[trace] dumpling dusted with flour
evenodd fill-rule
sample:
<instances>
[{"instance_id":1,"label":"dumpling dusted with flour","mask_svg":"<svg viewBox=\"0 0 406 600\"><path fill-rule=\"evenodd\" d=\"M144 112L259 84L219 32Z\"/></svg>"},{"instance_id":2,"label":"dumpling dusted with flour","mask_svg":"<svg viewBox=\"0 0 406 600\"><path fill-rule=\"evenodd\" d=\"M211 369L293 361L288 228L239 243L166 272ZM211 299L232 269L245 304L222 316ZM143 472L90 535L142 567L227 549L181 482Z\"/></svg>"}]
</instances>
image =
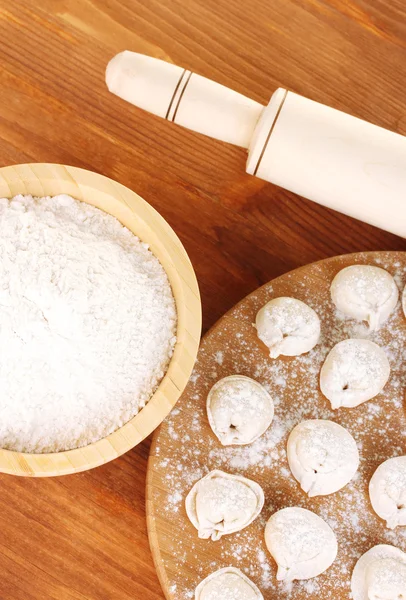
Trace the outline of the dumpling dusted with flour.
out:
<instances>
[{"instance_id":1,"label":"dumpling dusted with flour","mask_svg":"<svg viewBox=\"0 0 406 600\"><path fill-rule=\"evenodd\" d=\"M327 523L313 512L299 507L288 507L277 512L269 519L265 531L265 541L268 549L278 566L277 581L291 582L295 580L309 579L318 576L330 567L337 555L337 541L334 533Z\"/></svg>"},{"instance_id":2,"label":"dumpling dusted with flour","mask_svg":"<svg viewBox=\"0 0 406 600\"><path fill-rule=\"evenodd\" d=\"M230 474L218 470L214 470L195 484L186 498L186 509L188 517L197 530L199 538L206 539L210 538L214 541L218 540L224 535L235 533L246 527L256 519L262 510L264 502L264 494L262 488L255 482L244 477Z\"/></svg>"},{"instance_id":3,"label":"dumpling dusted with flour","mask_svg":"<svg viewBox=\"0 0 406 600\"><path fill-rule=\"evenodd\" d=\"M386 521L388 528L393 529L399 526L406 526L406 456L399 456L385 461L377 468L370 481L369 488L369 493L372 506L377 515Z\"/></svg>"},{"instance_id":4,"label":"dumpling dusted with flour","mask_svg":"<svg viewBox=\"0 0 406 600\"><path fill-rule=\"evenodd\" d=\"M263 595L254 583L239 570L233 567L226 567L211 574L198 585L195 591L195 600L263 600Z\"/></svg>"},{"instance_id":5,"label":"dumpling dusted with flour","mask_svg":"<svg viewBox=\"0 0 406 600\"><path fill-rule=\"evenodd\" d=\"M321 391L331 403L333 410L342 407L353 408L373 398L382 391L388 380L390 373L390 366L384 350L372 341L361 339L347 339L335 345L328 355L322 367L320 375L320 383Z\"/></svg>"},{"instance_id":6,"label":"dumpling dusted with flour","mask_svg":"<svg viewBox=\"0 0 406 600\"><path fill-rule=\"evenodd\" d=\"M328 420L309 420L299 423L292 431L287 442L287 452L289 465L293 475L300 484L302 489L311 497L331 494L336 492L348 484L357 471L359 463L359 454L355 440L347 430L338 424Z\"/></svg>"},{"instance_id":7,"label":"dumpling dusted with flour","mask_svg":"<svg viewBox=\"0 0 406 600\"><path fill-rule=\"evenodd\" d=\"M386 321L397 304L399 292L393 277L385 270L376 266L364 265L354 265L343 269L336 275L331 285L331 296L336 307L346 315L355 319L368 322L371 331L377 330Z\"/></svg>"},{"instance_id":8,"label":"dumpling dusted with flour","mask_svg":"<svg viewBox=\"0 0 406 600\"><path fill-rule=\"evenodd\" d=\"M406 285L403 291L402 298L402 306L404 315L406 318Z\"/></svg>"},{"instance_id":9,"label":"dumpling dusted with flour","mask_svg":"<svg viewBox=\"0 0 406 600\"><path fill-rule=\"evenodd\" d=\"M361 556L354 568L351 581L351 589L353 600L405 600L406 596L406 555L402 550L390 545L381 544L373 547Z\"/></svg>"},{"instance_id":10,"label":"dumpling dusted with flour","mask_svg":"<svg viewBox=\"0 0 406 600\"><path fill-rule=\"evenodd\" d=\"M319 342L320 332L320 320L315 311L306 304L298 299L287 297L279 297L270 301L260 309L256 317L256 327L259 339L269 348L271 358L276 358L280 355L291 356L297 356L310 351Z\"/></svg>"},{"instance_id":11,"label":"dumpling dusted with flour","mask_svg":"<svg viewBox=\"0 0 406 600\"><path fill-rule=\"evenodd\" d=\"M274 414L274 406L272 398L262 385L251 378L239 375L232 375L219 380L210 390L207 400L207 412L210 426L222 445L243 445L250 444L264 433L272 422Z\"/></svg>"}]
</instances>

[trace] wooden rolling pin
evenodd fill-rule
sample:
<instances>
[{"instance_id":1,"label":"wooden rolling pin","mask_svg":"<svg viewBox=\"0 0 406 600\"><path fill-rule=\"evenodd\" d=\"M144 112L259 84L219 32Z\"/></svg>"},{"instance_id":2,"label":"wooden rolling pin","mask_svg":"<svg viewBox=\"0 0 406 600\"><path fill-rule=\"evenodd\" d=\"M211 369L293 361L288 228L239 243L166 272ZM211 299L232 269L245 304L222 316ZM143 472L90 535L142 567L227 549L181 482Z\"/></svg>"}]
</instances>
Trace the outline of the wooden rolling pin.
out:
<instances>
[{"instance_id":1,"label":"wooden rolling pin","mask_svg":"<svg viewBox=\"0 0 406 600\"><path fill-rule=\"evenodd\" d=\"M109 90L125 100L147 111L195 131L248 149L247 172L321 204L406 238L406 141L405 137L280 88L272 96L266 107L228 88L175 65L142 54L126 51L115 56L109 63L106 70L106 81Z\"/></svg>"}]
</instances>

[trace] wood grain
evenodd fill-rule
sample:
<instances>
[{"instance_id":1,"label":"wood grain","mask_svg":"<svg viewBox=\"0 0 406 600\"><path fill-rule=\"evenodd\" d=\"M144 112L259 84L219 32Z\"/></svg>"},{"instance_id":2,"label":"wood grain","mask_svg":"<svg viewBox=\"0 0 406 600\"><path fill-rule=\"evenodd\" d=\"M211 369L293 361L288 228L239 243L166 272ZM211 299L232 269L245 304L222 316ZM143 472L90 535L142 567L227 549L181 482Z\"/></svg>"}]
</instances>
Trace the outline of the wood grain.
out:
<instances>
[{"instance_id":1,"label":"wood grain","mask_svg":"<svg viewBox=\"0 0 406 600\"><path fill-rule=\"evenodd\" d=\"M92 169L119 181L147 199L175 229L194 263L202 295L205 330L241 298L265 282L293 268L328 256L360 250L406 249L405 241L313 204L245 174L245 151L188 132L130 106L105 91L104 71L107 61L118 51L129 49L162 57L214 79L264 103L279 85L406 134L406 10L403 0L279 0L268 2L257 0L219 2L215 0L23 0L0 0L0 166L28 162L54 162ZM0 477L0 565L2 569L0 597L5 600L81 599L90 600L163 599L147 544L144 504L144 486L148 441L123 457L92 472L50 480L22 480L7 476Z\"/></svg>"}]
</instances>

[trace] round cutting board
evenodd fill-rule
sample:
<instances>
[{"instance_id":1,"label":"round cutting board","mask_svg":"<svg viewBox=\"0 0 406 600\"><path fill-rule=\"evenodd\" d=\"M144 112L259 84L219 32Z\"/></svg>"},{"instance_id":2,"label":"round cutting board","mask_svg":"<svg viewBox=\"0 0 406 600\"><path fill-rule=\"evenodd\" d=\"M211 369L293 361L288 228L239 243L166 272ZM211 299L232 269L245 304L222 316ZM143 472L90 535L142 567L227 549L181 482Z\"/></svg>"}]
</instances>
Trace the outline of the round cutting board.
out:
<instances>
[{"instance_id":1,"label":"round cutting board","mask_svg":"<svg viewBox=\"0 0 406 600\"><path fill-rule=\"evenodd\" d=\"M345 266L358 263L382 266L393 274L401 291L406 281L406 253L374 252L336 257L298 269L264 285L237 305L222 318L203 339L193 375L179 402L155 435L150 454L147 487L147 514L150 542L156 566L165 595L169 600L190 600L198 583L215 570L230 565L240 568L258 585L266 600L349 599L351 573L358 557L374 545L381 543L394 544L406 552L406 528L390 531L373 511L368 498L368 483L376 467L387 458L406 453L406 417L403 404L406 374L403 360L406 354L406 321L399 303L388 322L377 333L369 334L365 325L345 318L336 311L330 300L329 288L334 275ZM346 427L356 439L361 459L359 472L347 487L332 495L309 499L290 473L286 455L286 440L292 428L301 421L310 418L328 418ZM264 543L264 524L274 512L286 506L299 506L312 510L328 522L337 536L339 551L333 566L317 578L294 583L289 587L275 580L276 566ZM213 469L244 475L258 482L265 491L265 506L259 518L244 530L215 542L201 539L187 517L184 505L185 497L195 482ZM384 348L391 364L391 376L382 394L356 408L333 411L319 389L319 372L325 357L334 344L349 337L368 337ZM251 445L239 447L222 447L210 429L205 409L207 393L217 380L232 373L253 377L268 389L275 401L275 418L267 432ZM269 300L279 296L293 296L314 307L321 320L322 334L320 345L302 357L270 359L267 349L258 339L253 325L257 311Z\"/></svg>"}]
</instances>

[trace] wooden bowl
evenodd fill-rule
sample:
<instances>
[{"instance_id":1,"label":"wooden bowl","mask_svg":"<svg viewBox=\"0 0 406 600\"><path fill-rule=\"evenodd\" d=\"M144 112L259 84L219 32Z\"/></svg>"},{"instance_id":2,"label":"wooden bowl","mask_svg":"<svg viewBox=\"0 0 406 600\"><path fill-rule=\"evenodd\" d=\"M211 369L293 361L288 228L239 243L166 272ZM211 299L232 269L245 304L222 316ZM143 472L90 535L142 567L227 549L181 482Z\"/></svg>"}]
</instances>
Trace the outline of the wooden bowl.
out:
<instances>
[{"instance_id":1,"label":"wooden bowl","mask_svg":"<svg viewBox=\"0 0 406 600\"><path fill-rule=\"evenodd\" d=\"M177 328L177 343L167 371L158 388L146 406L126 424L105 438L81 448L57 453L31 454L0 449L0 472L24 476L55 476L88 470L116 458L138 444L158 426L174 406L188 382L198 350L201 330L201 306L198 287L193 268L181 243L171 228L155 209L135 193L124 186L104 176L81 169L62 165L37 163L0 168L0 197L10 197L20 194L30 194L36 196L51 196L63 193L90 204L114 216L143 241L149 244L151 250L164 267L170 281L176 304L178 321Z\"/></svg>"}]
</instances>

